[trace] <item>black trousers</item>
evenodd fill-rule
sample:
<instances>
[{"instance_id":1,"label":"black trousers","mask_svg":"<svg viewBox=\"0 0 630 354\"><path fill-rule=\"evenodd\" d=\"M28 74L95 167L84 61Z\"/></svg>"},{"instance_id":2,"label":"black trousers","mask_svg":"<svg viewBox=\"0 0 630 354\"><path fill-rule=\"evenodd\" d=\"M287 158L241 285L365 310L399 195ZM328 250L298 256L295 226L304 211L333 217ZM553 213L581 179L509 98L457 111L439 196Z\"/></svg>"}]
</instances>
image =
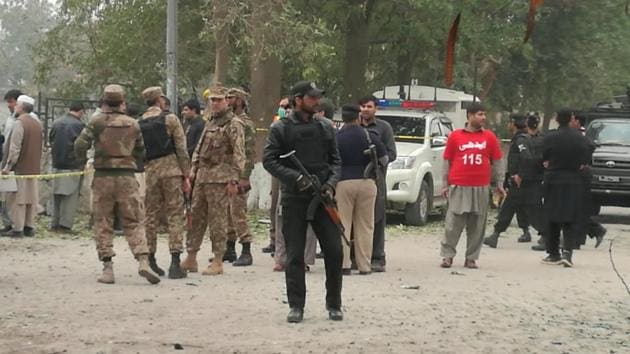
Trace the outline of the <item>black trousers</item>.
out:
<instances>
[{"instance_id":1,"label":"black trousers","mask_svg":"<svg viewBox=\"0 0 630 354\"><path fill-rule=\"evenodd\" d=\"M563 249L569 251L574 249L579 242L580 228L580 223L576 222L568 223L549 222L549 233L545 240L546 242L547 252L549 255L560 256L560 238L561 232L563 237Z\"/></svg>"},{"instance_id":2,"label":"black trousers","mask_svg":"<svg viewBox=\"0 0 630 354\"><path fill-rule=\"evenodd\" d=\"M383 216L379 221L375 221L374 225L373 242L373 248L371 262L378 262L385 266L386 261L386 257L384 248L385 240L385 234L386 218L384 214Z\"/></svg>"},{"instance_id":3,"label":"black trousers","mask_svg":"<svg viewBox=\"0 0 630 354\"><path fill-rule=\"evenodd\" d=\"M308 206L311 200L299 197L283 196L282 205L283 222L282 227L286 248L286 262L285 269L286 285L289 304L290 308L304 308L306 292L304 252L305 248L307 227L306 215ZM326 306L335 309L341 309L342 270L342 254L341 237L339 229L332 221L320 204L311 223L324 255L324 259L326 275Z\"/></svg>"},{"instance_id":4,"label":"black trousers","mask_svg":"<svg viewBox=\"0 0 630 354\"><path fill-rule=\"evenodd\" d=\"M505 232L509 226L515 214L516 214L519 228L526 230L530 225L528 216L522 206L522 202L519 201L519 197L515 197L514 193L510 189L499 211L497 221L494 226L494 231L497 233Z\"/></svg>"}]
</instances>

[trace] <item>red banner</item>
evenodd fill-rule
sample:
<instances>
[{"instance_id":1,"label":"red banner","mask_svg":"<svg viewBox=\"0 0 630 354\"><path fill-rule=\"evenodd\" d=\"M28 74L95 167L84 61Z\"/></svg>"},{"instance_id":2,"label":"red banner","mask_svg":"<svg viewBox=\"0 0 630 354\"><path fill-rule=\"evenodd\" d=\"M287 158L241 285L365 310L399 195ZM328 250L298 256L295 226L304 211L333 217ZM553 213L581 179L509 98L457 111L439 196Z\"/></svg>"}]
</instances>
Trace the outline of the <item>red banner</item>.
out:
<instances>
[{"instance_id":1,"label":"red banner","mask_svg":"<svg viewBox=\"0 0 630 354\"><path fill-rule=\"evenodd\" d=\"M461 16L461 11L456 17L453 22L449 30L448 37L446 45L445 62L444 82L446 87L450 87L453 83L453 70L454 66L455 46L457 39L458 29Z\"/></svg>"},{"instance_id":2,"label":"red banner","mask_svg":"<svg viewBox=\"0 0 630 354\"><path fill-rule=\"evenodd\" d=\"M530 0L529 10L527 20L527 25L526 32L524 40L524 43L527 43L533 31L535 21L535 17L537 9L543 2L543 0Z\"/></svg>"}]
</instances>

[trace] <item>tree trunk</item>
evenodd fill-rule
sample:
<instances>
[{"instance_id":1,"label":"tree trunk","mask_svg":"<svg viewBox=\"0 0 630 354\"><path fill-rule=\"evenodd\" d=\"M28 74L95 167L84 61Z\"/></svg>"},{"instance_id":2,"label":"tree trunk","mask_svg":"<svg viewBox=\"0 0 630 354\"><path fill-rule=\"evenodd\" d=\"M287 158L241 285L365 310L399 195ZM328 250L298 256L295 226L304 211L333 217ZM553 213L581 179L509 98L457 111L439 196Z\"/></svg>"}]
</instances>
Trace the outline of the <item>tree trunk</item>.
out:
<instances>
[{"instance_id":1,"label":"tree trunk","mask_svg":"<svg viewBox=\"0 0 630 354\"><path fill-rule=\"evenodd\" d=\"M215 4L213 11L213 20L218 23L217 30L215 33L215 67L213 79L213 83L225 83L229 67L229 26L225 20L228 14L228 8L229 2L217 1Z\"/></svg>"},{"instance_id":2,"label":"tree trunk","mask_svg":"<svg viewBox=\"0 0 630 354\"><path fill-rule=\"evenodd\" d=\"M277 33L273 33L269 31L282 31L280 28L269 28L266 24L271 16L282 10L283 0L258 0L252 2L252 28L253 44L250 55L250 79L251 97L250 116L258 128L266 129L271 125L273 116L277 109L277 104L280 98L282 66L278 56L270 54L268 47L274 44L273 39ZM266 135L265 131L257 131L257 158L261 157Z\"/></svg>"},{"instance_id":3,"label":"tree trunk","mask_svg":"<svg viewBox=\"0 0 630 354\"><path fill-rule=\"evenodd\" d=\"M544 113L543 123L542 130L546 132L549 128L551 119L554 113L553 94L552 80L550 78L547 72L546 79L545 90Z\"/></svg>"},{"instance_id":4,"label":"tree trunk","mask_svg":"<svg viewBox=\"0 0 630 354\"><path fill-rule=\"evenodd\" d=\"M361 94L364 94L366 77L365 76L368 62L369 46L369 30L368 21L363 12L357 9L352 10L348 19L345 40L344 76L342 102L358 99Z\"/></svg>"}]
</instances>

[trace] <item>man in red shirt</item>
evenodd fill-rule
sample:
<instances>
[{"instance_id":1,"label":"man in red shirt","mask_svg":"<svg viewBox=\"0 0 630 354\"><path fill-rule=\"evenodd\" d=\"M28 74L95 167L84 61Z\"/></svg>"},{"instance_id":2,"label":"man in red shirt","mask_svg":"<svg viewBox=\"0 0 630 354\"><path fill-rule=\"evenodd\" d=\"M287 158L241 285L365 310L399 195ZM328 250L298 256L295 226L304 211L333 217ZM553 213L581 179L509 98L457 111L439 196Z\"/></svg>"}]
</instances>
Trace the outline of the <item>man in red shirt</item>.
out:
<instances>
[{"instance_id":1,"label":"man in red shirt","mask_svg":"<svg viewBox=\"0 0 630 354\"><path fill-rule=\"evenodd\" d=\"M486 117L484 108L480 104L474 103L467 110L467 124L466 128L454 131L448 138L447 144L443 155L444 161L444 184L443 195L448 198L448 208L445 221L445 235L441 243L442 268L447 268L451 267L461 233L466 227L467 241L465 267L475 269L482 245L486 225L489 202L489 186L492 179L496 186L495 193L506 194L502 187L504 175L501 161L502 155L498 140L491 131L483 129Z\"/></svg>"}]
</instances>

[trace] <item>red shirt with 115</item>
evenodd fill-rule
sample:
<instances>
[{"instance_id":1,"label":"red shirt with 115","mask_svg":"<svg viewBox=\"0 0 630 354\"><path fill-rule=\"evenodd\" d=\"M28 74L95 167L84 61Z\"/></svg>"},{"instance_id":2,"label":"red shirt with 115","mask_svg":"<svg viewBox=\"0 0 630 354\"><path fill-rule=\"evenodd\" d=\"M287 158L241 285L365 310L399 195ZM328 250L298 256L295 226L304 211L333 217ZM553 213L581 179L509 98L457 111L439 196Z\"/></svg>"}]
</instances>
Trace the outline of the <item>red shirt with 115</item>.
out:
<instances>
[{"instance_id":1,"label":"red shirt with 115","mask_svg":"<svg viewBox=\"0 0 630 354\"><path fill-rule=\"evenodd\" d=\"M476 132L470 132L460 128L449 135L443 155L444 160L448 160L450 164L448 176L448 181L449 185L465 186L486 186L490 184L491 176L491 169L490 162L502 159L502 154L498 140L492 131L484 129Z\"/></svg>"}]
</instances>

